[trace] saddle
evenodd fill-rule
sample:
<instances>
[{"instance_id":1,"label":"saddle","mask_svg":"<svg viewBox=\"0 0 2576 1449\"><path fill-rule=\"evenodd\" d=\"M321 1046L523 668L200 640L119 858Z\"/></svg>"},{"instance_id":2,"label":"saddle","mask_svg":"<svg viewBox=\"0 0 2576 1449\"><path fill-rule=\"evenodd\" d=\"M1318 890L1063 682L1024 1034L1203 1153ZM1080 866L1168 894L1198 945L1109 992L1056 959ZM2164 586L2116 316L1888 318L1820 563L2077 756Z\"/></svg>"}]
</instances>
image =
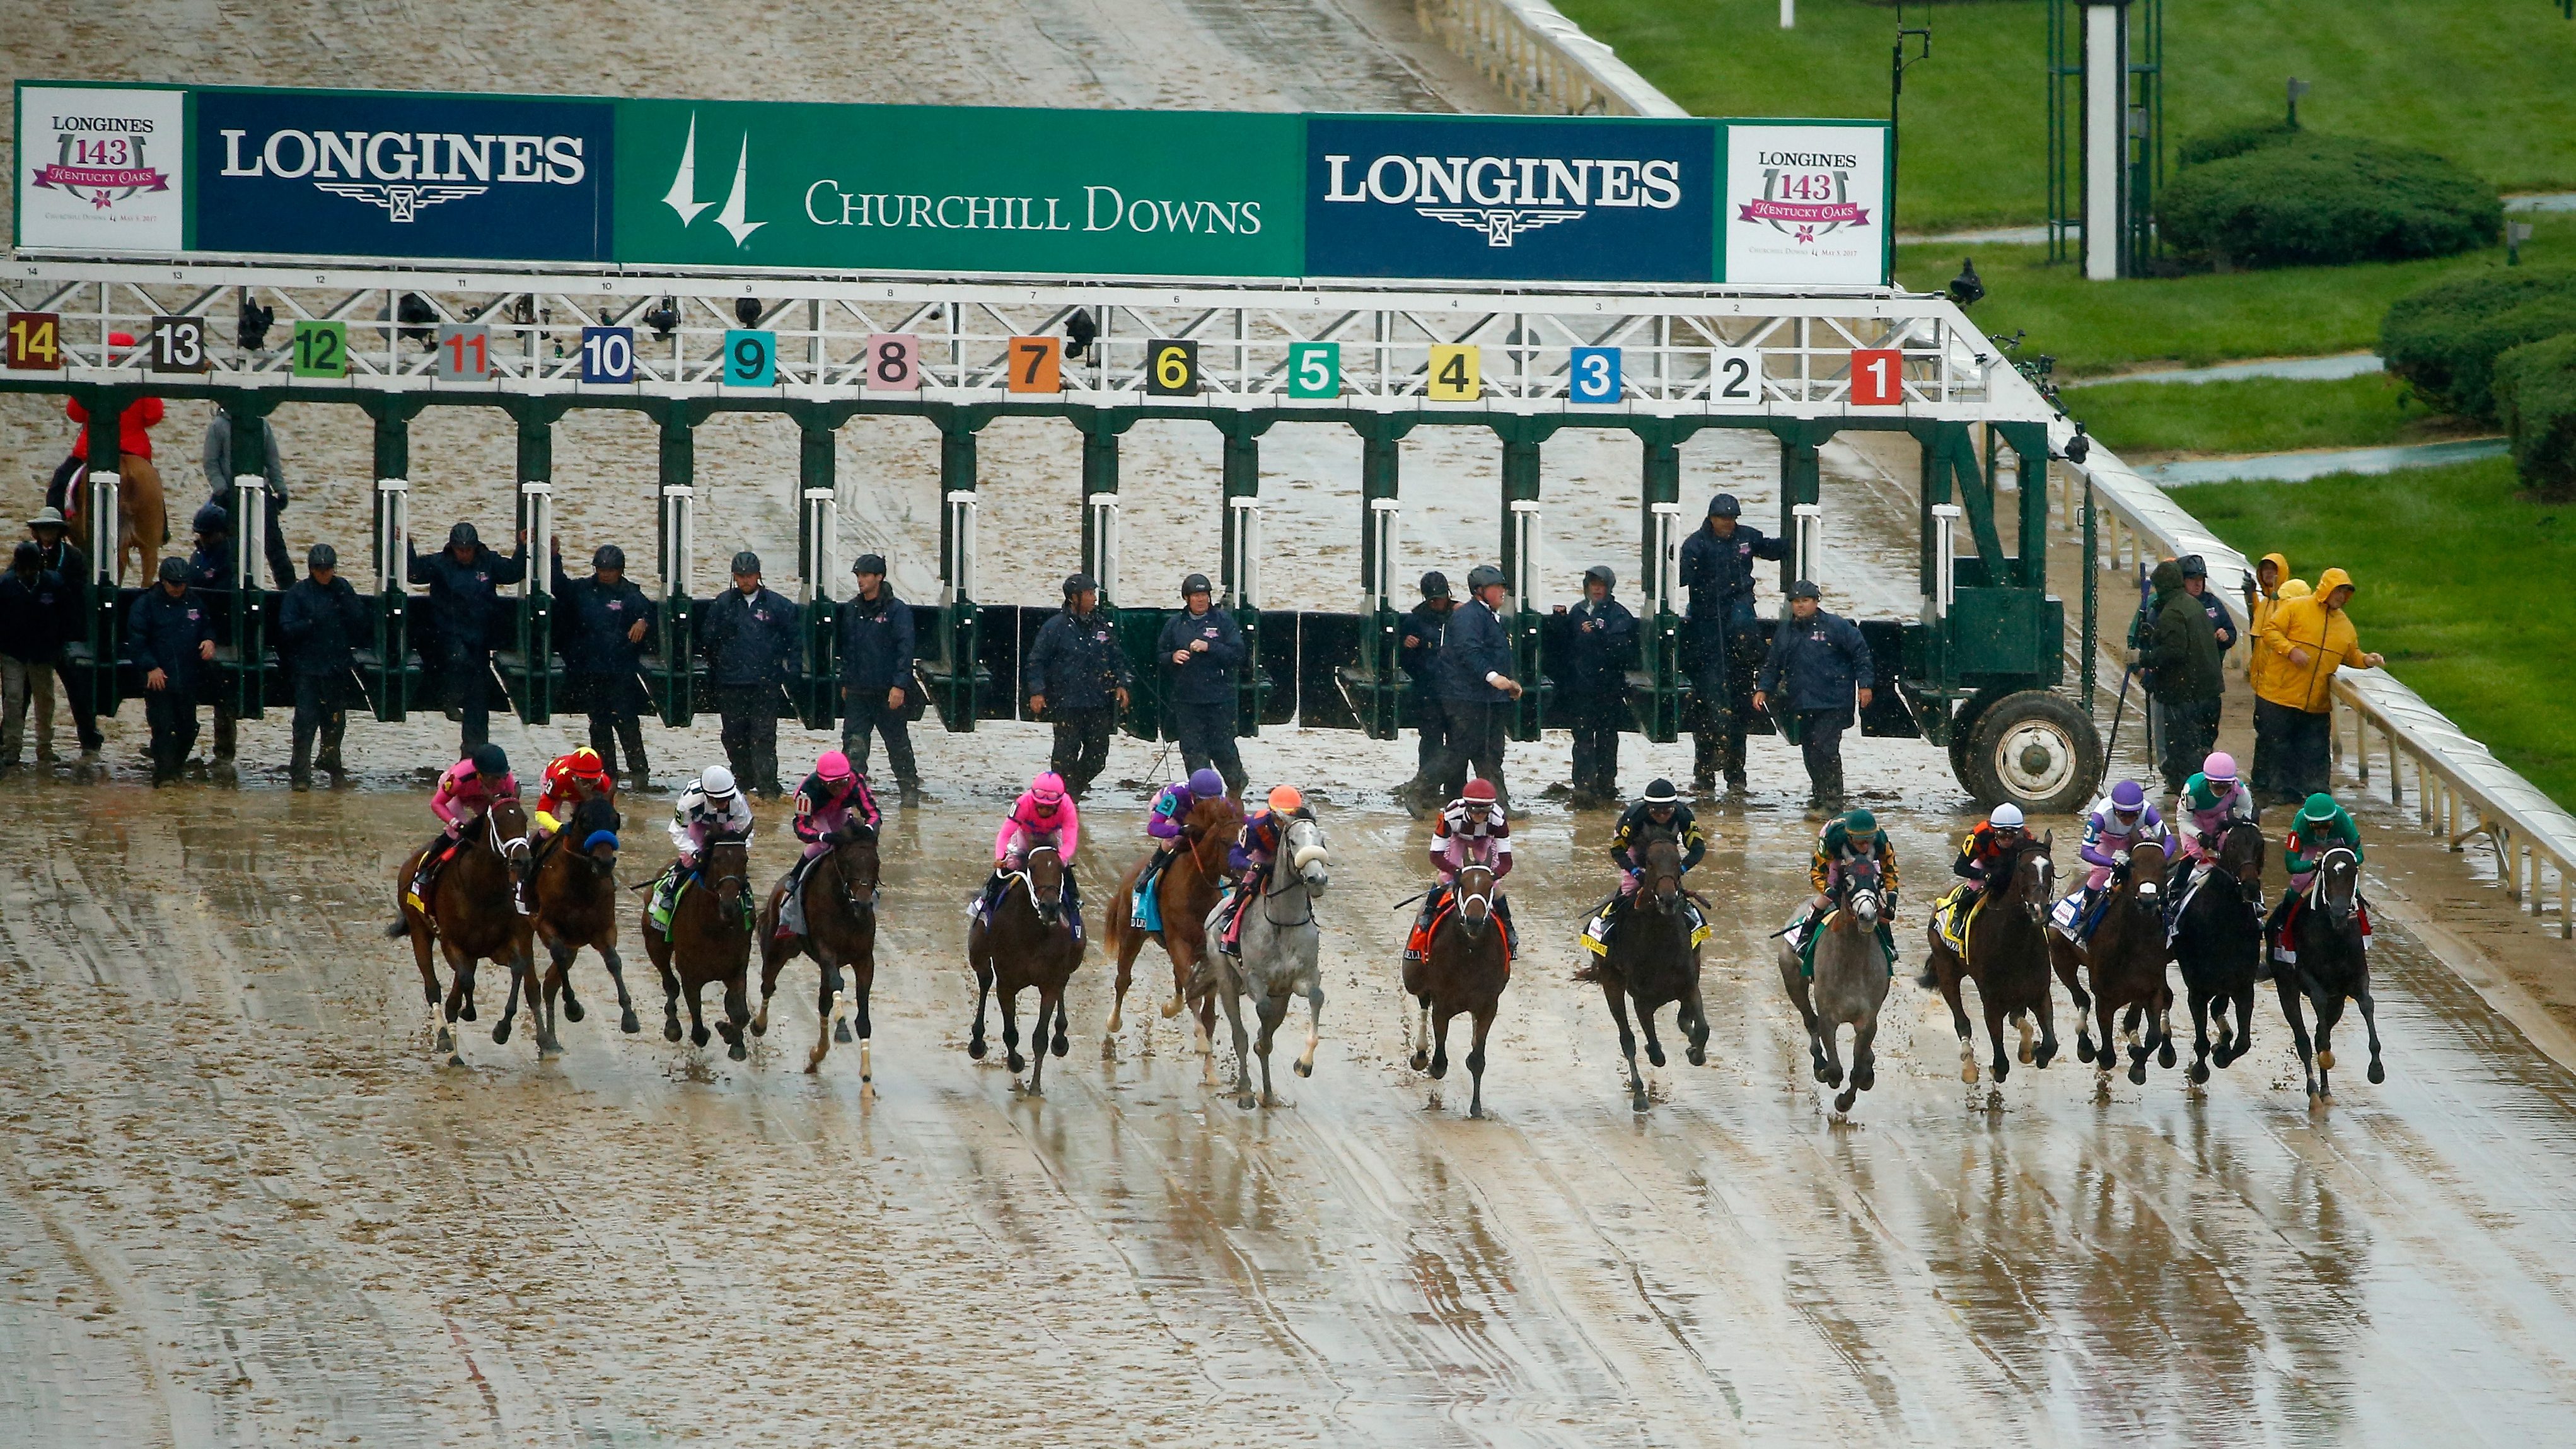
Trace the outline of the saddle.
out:
<instances>
[{"instance_id":1,"label":"saddle","mask_svg":"<svg viewBox=\"0 0 2576 1449\"><path fill-rule=\"evenodd\" d=\"M1943 944L1964 961L1968 942L1976 918L1981 914L1989 893L1984 891L1975 892L1973 902L1966 902L1968 908L1963 916L1960 912L1963 895L1967 894L1966 882L1961 882L1934 903L1932 920Z\"/></svg>"},{"instance_id":2,"label":"saddle","mask_svg":"<svg viewBox=\"0 0 2576 1449\"><path fill-rule=\"evenodd\" d=\"M2273 959L2284 964L2297 964L2298 953L2295 947L2297 922L2308 905L2310 891L2292 894L2278 929L2271 935L2267 945ZM2367 899L2356 896L2355 908L2363 945L2366 951L2371 942L2373 931Z\"/></svg>"},{"instance_id":3,"label":"saddle","mask_svg":"<svg viewBox=\"0 0 2576 1449\"><path fill-rule=\"evenodd\" d=\"M1798 946L1802 978L1812 981L1814 975L1814 953L1823 936L1844 913L1843 908L1837 906L1810 922L1798 939ZM1883 918L1874 932L1886 961L1889 976L1893 978L1896 955L1891 928Z\"/></svg>"},{"instance_id":4,"label":"saddle","mask_svg":"<svg viewBox=\"0 0 2576 1449\"><path fill-rule=\"evenodd\" d=\"M667 897L658 897L653 923L661 932L667 942L675 940L675 924L679 902L690 888L703 888L703 866L679 876L670 887ZM738 906L742 928L747 931L754 929L756 913L751 892L747 890L742 893Z\"/></svg>"},{"instance_id":5,"label":"saddle","mask_svg":"<svg viewBox=\"0 0 2576 1449\"><path fill-rule=\"evenodd\" d=\"M1623 895L1614 893L1592 913L1580 935L1583 946L1594 955L1606 957L1609 939L1616 926L1635 906L1636 894ZM1713 934L1713 927L1708 921L1695 896L1685 890L1682 896L1684 916L1690 923L1689 945L1696 950Z\"/></svg>"},{"instance_id":6,"label":"saddle","mask_svg":"<svg viewBox=\"0 0 2576 1449\"><path fill-rule=\"evenodd\" d=\"M1432 942L1436 937L1441 924L1456 913L1457 907L1454 899L1443 904L1426 925L1419 927L1411 933L1403 956L1408 964L1426 959ZM1505 945L1505 972L1509 973L1515 953L1512 933L1507 929L1502 932Z\"/></svg>"}]
</instances>

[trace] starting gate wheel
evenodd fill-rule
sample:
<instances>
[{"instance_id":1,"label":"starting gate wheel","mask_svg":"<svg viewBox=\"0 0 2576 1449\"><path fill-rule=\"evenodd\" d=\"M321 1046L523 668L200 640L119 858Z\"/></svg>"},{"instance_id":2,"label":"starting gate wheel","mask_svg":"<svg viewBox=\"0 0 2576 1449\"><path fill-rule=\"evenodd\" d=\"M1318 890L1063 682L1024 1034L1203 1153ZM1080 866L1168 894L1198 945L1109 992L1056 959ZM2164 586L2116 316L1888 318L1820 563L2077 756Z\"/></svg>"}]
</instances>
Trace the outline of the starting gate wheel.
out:
<instances>
[{"instance_id":1,"label":"starting gate wheel","mask_svg":"<svg viewBox=\"0 0 2576 1449\"><path fill-rule=\"evenodd\" d=\"M1955 777L1965 783L1969 778L1969 754L1979 722L1996 703L2014 691L2008 688L1989 687L1974 694L1961 706L1950 729L1946 746Z\"/></svg>"},{"instance_id":2,"label":"starting gate wheel","mask_svg":"<svg viewBox=\"0 0 2576 1449\"><path fill-rule=\"evenodd\" d=\"M2100 778L2104 761L2103 742L2090 716L2072 701L2046 690L2026 690L2000 698L1974 720L1960 774L1961 782L1981 805L1989 807L2008 800L2035 814L2065 814L2080 808Z\"/></svg>"}]
</instances>

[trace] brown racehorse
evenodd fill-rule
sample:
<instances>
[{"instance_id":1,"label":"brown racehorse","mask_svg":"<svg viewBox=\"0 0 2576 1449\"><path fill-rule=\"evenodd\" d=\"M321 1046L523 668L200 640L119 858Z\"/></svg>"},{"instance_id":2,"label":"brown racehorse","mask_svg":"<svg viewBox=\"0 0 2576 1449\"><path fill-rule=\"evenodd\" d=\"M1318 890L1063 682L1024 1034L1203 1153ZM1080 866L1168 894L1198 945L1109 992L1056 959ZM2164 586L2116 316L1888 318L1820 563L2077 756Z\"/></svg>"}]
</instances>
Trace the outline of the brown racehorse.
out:
<instances>
[{"instance_id":1,"label":"brown racehorse","mask_svg":"<svg viewBox=\"0 0 2576 1449\"><path fill-rule=\"evenodd\" d=\"M669 939L651 923L649 892L641 924L648 953L661 976L666 996L665 1040L680 1040L679 1001L685 994L690 1012L692 1045L703 1048L710 1038L702 1015L701 992L706 984L723 982L725 1018L715 1024L728 1045L728 1056L737 1062L747 1057L744 1029L750 1017L746 986L752 933L749 917L747 844L739 838L720 837L709 844L696 879L683 890L673 908Z\"/></svg>"},{"instance_id":2,"label":"brown racehorse","mask_svg":"<svg viewBox=\"0 0 2576 1449\"><path fill-rule=\"evenodd\" d=\"M980 1061L986 1053L985 1012L987 997L999 997L1008 1066L1013 1073L1029 1068L1027 1095L1042 1096L1043 1064L1049 1049L1059 1058L1069 1051L1063 993L1084 952L1063 912L1062 890L1064 866L1054 846L1037 846L1028 851L1023 869L1011 873L989 920L969 923L967 954L979 981L977 1015L968 1046L969 1057ZM1039 993L1038 1013L1030 1035L1031 1059L1021 1057L1015 1010L1017 994L1033 986Z\"/></svg>"},{"instance_id":3,"label":"brown racehorse","mask_svg":"<svg viewBox=\"0 0 2576 1449\"><path fill-rule=\"evenodd\" d=\"M466 831L459 851L443 868L431 892L428 915L411 905L408 890L428 847L406 856L394 875L399 915L385 931L388 938L410 937L427 1002L437 1023L436 1044L454 1066L463 1064L454 1039L453 1023L477 1019L472 1000L476 962L487 959L504 965L512 972L508 1002L492 1033L495 1043L507 1043L523 986L533 974L530 921L516 911L511 884L525 862L526 815L515 797L504 797ZM433 941L445 956L453 978L441 1021L438 977L430 955ZM561 1049L541 1014L536 1026L541 1052ZM538 992L529 985L528 994L533 1015Z\"/></svg>"},{"instance_id":4,"label":"brown racehorse","mask_svg":"<svg viewBox=\"0 0 2576 1449\"><path fill-rule=\"evenodd\" d=\"M1473 1015L1473 1039L1465 1061L1473 1080L1470 1117L1482 1118L1481 1083L1488 1032L1511 972L1504 933L1493 912L1494 878L1490 866L1471 864L1459 870L1451 894L1451 905L1437 924L1421 959L1405 966L1402 985L1406 994L1416 998L1422 1011L1422 1033L1410 1058L1414 1070L1426 1070L1435 1081L1444 1078L1448 1067L1446 1033L1452 1016L1462 1013Z\"/></svg>"},{"instance_id":5,"label":"brown racehorse","mask_svg":"<svg viewBox=\"0 0 2576 1449\"><path fill-rule=\"evenodd\" d=\"M569 979L569 968L584 946L597 950L614 982L622 1012L620 1030L632 1035L641 1029L623 974L617 943L616 913L620 895L616 879L621 816L609 798L586 799L574 806L556 833L537 849L531 889L535 938L549 951L550 967L544 979L545 1013L549 1029L558 993L565 1018L578 1024L586 1015Z\"/></svg>"},{"instance_id":6,"label":"brown racehorse","mask_svg":"<svg viewBox=\"0 0 2576 1449\"><path fill-rule=\"evenodd\" d=\"M829 839L830 850L815 860L801 886L805 934L778 935L778 920L787 884L786 875L772 888L757 921L762 961L761 1004L750 1025L754 1035L766 1035L770 999L784 964L800 951L819 966L818 1038L804 1070L815 1073L834 1039L851 1041L848 1017L855 1012L863 1091L872 1080L870 997L876 965L874 957L880 866L877 831L854 817ZM842 967L850 971L849 989L842 993Z\"/></svg>"},{"instance_id":7,"label":"brown racehorse","mask_svg":"<svg viewBox=\"0 0 2576 1449\"><path fill-rule=\"evenodd\" d=\"M2080 1014L2089 1007L2087 991L2076 983L2079 964L2090 982L2089 1008L2097 1015L2101 1038L2097 1055L2090 1024L2079 1018L2078 1060L2094 1062L2105 1083L2119 1052L2113 1034L2114 1013L2126 1012L2121 1031L2131 1050L2130 1082L2144 1084L2146 1057L2155 1052L2162 1067L2171 1068L2176 1060L2169 1019L2174 997L2166 972L2168 954L2162 908L2166 861L2162 843L2144 840L2131 846L2128 865L2108 883L2109 900L2087 946L2081 947L2052 930L2050 946L2058 977L2067 984Z\"/></svg>"},{"instance_id":8,"label":"brown racehorse","mask_svg":"<svg viewBox=\"0 0 2576 1449\"><path fill-rule=\"evenodd\" d=\"M1134 927L1129 908L1136 882L1151 857L1143 857L1121 877L1103 923L1104 941L1117 963L1115 998L1103 1045L1104 1058L1111 1056L1123 1021L1123 1002L1131 986L1133 964L1146 941L1162 946L1172 967L1176 993L1161 1007L1164 1017L1178 1016L1185 1004L1185 995L1196 966L1206 955L1205 919L1218 900L1230 849L1243 824L1240 806L1226 795L1197 801L1183 826L1182 849L1168 864L1155 887L1163 927L1151 932ZM1198 1004L1199 1048L1204 1059L1209 1056L1216 1007L1213 995ZM1151 1024L1147 1022L1145 1050L1151 1051ZM1209 1079L1213 1080L1212 1061L1202 1060Z\"/></svg>"},{"instance_id":9,"label":"brown racehorse","mask_svg":"<svg viewBox=\"0 0 2576 1449\"><path fill-rule=\"evenodd\" d=\"M2037 839L2024 837L2011 855L1996 862L1986 888L1987 897L1968 925L1965 959L1951 951L1936 921L1926 925L1930 951L1926 971L1950 1007L1960 1044L1962 1081L1973 1084L1978 1078L1973 1027L1962 1002L1962 982L1976 982L1993 1053L1991 1069L1998 1085L2007 1077L2010 1065L2001 1035L2008 1020L2019 1026L2018 1059L2043 1070L2060 1050L2054 1028L2049 913L2055 902L2052 833ZM2034 1017L2040 1037L2035 1049L2032 1038Z\"/></svg>"},{"instance_id":10,"label":"brown racehorse","mask_svg":"<svg viewBox=\"0 0 2576 1449\"><path fill-rule=\"evenodd\" d=\"M1652 1065L1663 1067L1667 1059L1655 1030L1655 1013L1666 1003L1677 1003L1676 1027L1688 1036L1687 1057L1693 1066L1704 1065L1709 1032L1701 996L1701 963L1682 884L1681 851L1670 830L1649 824L1638 839L1643 866L1640 884L1613 930L1605 952L1575 974L1577 981L1599 984L1617 1025L1636 1112L1648 1109L1648 1094L1636 1061L1636 1033L1631 1029L1628 1007L1633 998Z\"/></svg>"},{"instance_id":11,"label":"brown racehorse","mask_svg":"<svg viewBox=\"0 0 2576 1449\"><path fill-rule=\"evenodd\" d=\"M170 539L163 484L152 461L139 455L121 455L118 498L118 546L114 566L119 583L125 579L125 561L130 552L137 558L141 578L149 580ZM77 536L87 537L81 516L88 504L88 469L78 471L64 493L64 512Z\"/></svg>"}]
</instances>

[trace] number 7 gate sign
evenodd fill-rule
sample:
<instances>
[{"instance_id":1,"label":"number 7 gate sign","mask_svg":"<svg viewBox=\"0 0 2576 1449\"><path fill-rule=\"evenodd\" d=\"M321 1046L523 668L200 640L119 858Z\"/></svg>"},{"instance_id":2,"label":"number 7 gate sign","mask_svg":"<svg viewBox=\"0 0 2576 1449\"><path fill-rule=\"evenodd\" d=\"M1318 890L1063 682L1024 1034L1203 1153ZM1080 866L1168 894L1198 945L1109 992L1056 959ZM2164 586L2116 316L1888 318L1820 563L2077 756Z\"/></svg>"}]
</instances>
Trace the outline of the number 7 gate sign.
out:
<instances>
[{"instance_id":1,"label":"number 7 gate sign","mask_svg":"<svg viewBox=\"0 0 2576 1449\"><path fill-rule=\"evenodd\" d=\"M1895 406L1903 404L1903 355L1898 349L1856 349L1850 355L1850 386L1848 399L1851 404L1861 406Z\"/></svg>"}]
</instances>

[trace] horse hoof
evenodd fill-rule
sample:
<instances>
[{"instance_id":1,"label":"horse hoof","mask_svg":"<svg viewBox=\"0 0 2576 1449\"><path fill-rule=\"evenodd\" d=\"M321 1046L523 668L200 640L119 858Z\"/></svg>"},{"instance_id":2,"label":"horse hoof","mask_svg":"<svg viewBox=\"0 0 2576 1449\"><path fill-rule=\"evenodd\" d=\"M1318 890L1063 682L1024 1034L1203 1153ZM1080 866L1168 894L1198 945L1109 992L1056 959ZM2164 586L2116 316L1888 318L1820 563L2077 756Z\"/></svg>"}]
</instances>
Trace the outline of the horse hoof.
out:
<instances>
[{"instance_id":1,"label":"horse hoof","mask_svg":"<svg viewBox=\"0 0 2576 1449\"><path fill-rule=\"evenodd\" d=\"M2034 1050L2031 1044L2024 1042L2018 1047L2017 1058L2021 1065L2032 1065L2034 1058Z\"/></svg>"},{"instance_id":2,"label":"horse hoof","mask_svg":"<svg viewBox=\"0 0 2576 1449\"><path fill-rule=\"evenodd\" d=\"M673 1017L666 1021L664 1033L667 1041L676 1042L680 1041L683 1035L681 1026L677 1018Z\"/></svg>"},{"instance_id":3,"label":"horse hoof","mask_svg":"<svg viewBox=\"0 0 2576 1449\"><path fill-rule=\"evenodd\" d=\"M459 1013L459 1019L471 1023L478 1020L476 1009L470 997L463 1005Z\"/></svg>"},{"instance_id":4,"label":"horse hoof","mask_svg":"<svg viewBox=\"0 0 2576 1449\"><path fill-rule=\"evenodd\" d=\"M2146 1080L2146 1072L2144 1060L2132 1061L2127 1074L2129 1081L2134 1085L2143 1085Z\"/></svg>"},{"instance_id":5,"label":"horse hoof","mask_svg":"<svg viewBox=\"0 0 2576 1449\"><path fill-rule=\"evenodd\" d=\"M436 1051L453 1053L454 1049L454 1043L452 1033L448 1027L441 1026L436 1033L435 1046Z\"/></svg>"},{"instance_id":6,"label":"horse hoof","mask_svg":"<svg viewBox=\"0 0 2576 1449\"><path fill-rule=\"evenodd\" d=\"M1418 1072L1427 1070L1429 1062L1428 1052L1417 1049L1410 1058L1410 1068Z\"/></svg>"},{"instance_id":7,"label":"horse hoof","mask_svg":"<svg viewBox=\"0 0 2576 1449\"><path fill-rule=\"evenodd\" d=\"M2316 1056L2317 1065L2320 1071L2332 1071L2336 1065L2333 1052L2329 1049L2317 1051Z\"/></svg>"},{"instance_id":8,"label":"horse hoof","mask_svg":"<svg viewBox=\"0 0 2576 1449\"><path fill-rule=\"evenodd\" d=\"M2035 1070L2043 1070L2047 1068L2056 1055L2055 1048L2044 1045L2041 1049L2035 1053L2032 1064Z\"/></svg>"},{"instance_id":9,"label":"horse hoof","mask_svg":"<svg viewBox=\"0 0 2576 1449\"><path fill-rule=\"evenodd\" d=\"M2207 1063L2195 1061L2188 1072L2188 1079L2195 1085L2205 1084L2209 1080L2210 1072Z\"/></svg>"},{"instance_id":10,"label":"horse hoof","mask_svg":"<svg viewBox=\"0 0 2576 1449\"><path fill-rule=\"evenodd\" d=\"M1648 1054L1650 1064L1660 1068L1668 1064L1665 1054L1659 1045L1650 1044Z\"/></svg>"},{"instance_id":11,"label":"horse hoof","mask_svg":"<svg viewBox=\"0 0 2576 1449\"><path fill-rule=\"evenodd\" d=\"M1687 1051L1686 1058L1690 1065L1695 1067L1704 1066L1707 1060L1707 1055L1705 1049L1699 1046L1693 1046Z\"/></svg>"},{"instance_id":12,"label":"horse hoof","mask_svg":"<svg viewBox=\"0 0 2576 1449\"><path fill-rule=\"evenodd\" d=\"M492 1039L496 1045L505 1044L509 1041L512 1034L513 1022L505 1018L492 1029Z\"/></svg>"},{"instance_id":13,"label":"horse hoof","mask_svg":"<svg viewBox=\"0 0 2576 1449\"><path fill-rule=\"evenodd\" d=\"M562 998L562 1011L566 1020L573 1023L580 1023L585 1019L586 1009L568 993Z\"/></svg>"},{"instance_id":14,"label":"horse hoof","mask_svg":"<svg viewBox=\"0 0 2576 1449\"><path fill-rule=\"evenodd\" d=\"M1302 1077L1312 1078L1313 1074L1313 1064L1309 1061L1300 1060L1294 1064L1294 1070Z\"/></svg>"},{"instance_id":15,"label":"horse hoof","mask_svg":"<svg viewBox=\"0 0 2576 1449\"><path fill-rule=\"evenodd\" d=\"M1060 1059L1067 1056L1069 1052L1069 1038L1060 1032L1053 1039L1050 1046L1053 1055Z\"/></svg>"},{"instance_id":16,"label":"horse hoof","mask_svg":"<svg viewBox=\"0 0 2576 1449\"><path fill-rule=\"evenodd\" d=\"M713 1036L708 1029L701 1025L692 1029L690 1036L693 1047L701 1048L705 1047Z\"/></svg>"},{"instance_id":17,"label":"horse hoof","mask_svg":"<svg viewBox=\"0 0 2576 1449\"><path fill-rule=\"evenodd\" d=\"M970 1040L967 1049L970 1059L980 1061L985 1057L988 1049L986 1043L980 1039Z\"/></svg>"},{"instance_id":18,"label":"horse hoof","mask_svg":"<svg viewBox=\"0 0 2576 1449\"><path fill-rule=\"evenodd\" d=\"M1643 1114L1649 1111L1650 1106L1648 1096L1641 1087L1632 1094L1632 1113Z\"/></svg>"},{"instance_id":19,"label":"horse hoof","mask_svg":"<svg viewBox=\"0 0 2576 1449\"><path fill-rule=\"evenodd\" d=\"M731 1043L728 1053L730 1059L737 1062L745 1060L748 1054L746 1046L738 1036Z\"/></svg>"},{"instance_id":20,"label":"horse hoof","mask_svg":"<svg viewBox=\"0 0 2576 1449\"><path fill-rule=\"evenodd\" d=\"M636 1034L640 1032L640 1022L638 1016L631 1010L625 1010L622 1015L620 1022L620 1030L625 1034Z\"/></svg>"},{"instance_id":21,"label":"horse hoof","mask_svg":"<svg viewBox=\"0 0 2576 1449\"><path fill-rule=\"evenodd\" d=\"M1161 1004L1159 1009L1162 1017L1166 1019L1170 1019L1178 1016L1184 1008L1184 1001L1180 996L1175 997Z\"/></svg>"},{"instance_id":22,"label":"horse hoof","mask_svg":"<svg viewBox=\"0 0 2576 1449\"><path fill-rule=\"evenodd\" d=\"M1828 1086L1841 1086L1844 1080L1844 1070L1837 1064L1828 1064L1823 1079Z\"/></svg>"},{"instance_id":23,"label":"horse hoof","mask_svg":"<svg viewBox=\"0 0 2576 1449\"><path fill-rule=\"evenodd\" d=\"M1853 1089L1845 1089L1834 1098L1834 1110L1840 1114L1847 1114L1856 1100L1857 1091Z\"/></svg>"},{"instance_id":24,"label":"horse hoof","mask_svg":"<svg viewBox=\"0 0 2576 1449\"><path fill-rule=\"evenodd\" d=\"M1024 1071L1027 1065L1026 1061L1015 1048L1007 1054L1006 1061L1009 1070L1015 1074Z\"/></svg>"},{"instance_id":25,"label":"horse hoof","mask_svg":"<svg viewBox=\"0 0 2576 1449\"><path fill-rule=\"evenodd\" d=\"M1992 1066L1991 1076L1994 1084L1999 1086L2007 1079L2011 1063L1999 1056Z\"/></svg>"},{"instance_id":26,"label":"horse hoof","mask_svg":"<svg viewBox=\"0 0 2576 1449\"><path fill-rule=\"evenodd\" d=\"M1865 1092L1874 1089L1874 1069L1856 1067L1852 1074L1852 1086L1858 1091ZM2002 1072L1998 1069L1997 1080L2001 1080Z\"/></svg>"},{"instance_id":27,"label":"horse hoof","mask_svg":"<svg viewBox=\"0 0 2576 1449\"><path fill-rule=\"evenodd\" d=\"M835 1021L834 1040L836 1044L849 1044L853 1038L846 1021Z\"/></svg>"},{"instance_id":28,"label":"horse hoof","mask_svg":"<svg viewBox=\"0 0 2576 1449\"><path fill-rule=\"evenodd\" d=\"M2092 1063L2095 1059L2096 1054L2092 1041L2087 1037L2079 1037L2077 1052L2079 1062L2086 1063Z\"/></svg>"},{"instance_id":29,"label":"horse hoof","mask_svg":"<svg viewBox=\"0 0 2576 1449\"><path fill-rule=\"evenodd\" d=\"M2385 1070L2381 1062L2374 1060L2369 1065L2366 1075L2369 1082L2375 1085L2383 1083L2385 1079Z\"/></svg>"},{"instance_id":30,"label":"horse hoof","mask_svg":"<svg viewBox=\"0 0 2576 1449\"><path fill-rule=\"evenodd\" d=\"M1967 1084L1974 1085L1979 1081L1980 1073L1977 1064L1972 1061L1963 1062L1961 1073L1961 1080ZM1822 1080L1821 1072L1818 1079Z\"/></svg>"},{"instance_id":31,"label":"horse hoof","mask_svg":"<svg viewBox=\"0 0 2576 1449\"><path fill-rule=\"evenodd\" d=\"M1258 1105L1258 1100L1255 1095L1247 1092L1237 1097L1237 1104L1240 1110L1250 1111L1255 1109Z\"/></svg>"},{"instance_id":32,"label":"horse hoof","mask_svg":"<svg viewBox=\"0 0 2576 1449\"><path fill-rule=\"evenodd\" d=\"M2175 1066L2177 1058L2176 1051L2171 1041L2169 1040L2162 1044L2157 1054L2158 1067L2169 1070Z\"/></svg>"}]
</instances>

